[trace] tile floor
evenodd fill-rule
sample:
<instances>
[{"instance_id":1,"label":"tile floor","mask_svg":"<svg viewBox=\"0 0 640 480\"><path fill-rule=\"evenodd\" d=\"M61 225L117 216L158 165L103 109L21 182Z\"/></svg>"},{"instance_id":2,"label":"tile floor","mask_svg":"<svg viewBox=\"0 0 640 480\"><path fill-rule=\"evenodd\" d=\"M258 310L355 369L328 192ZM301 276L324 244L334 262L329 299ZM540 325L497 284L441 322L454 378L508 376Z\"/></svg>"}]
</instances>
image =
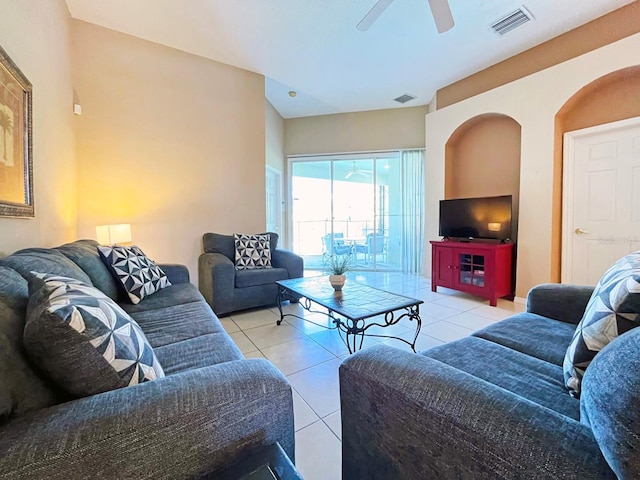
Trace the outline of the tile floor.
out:
<instances>
[{"instance_id":1,"label":"tile floor","mask_svg":"<svg viewBox=\"0 0 640 480\"><path fill-rule=\"evenodd\" d=\"M276 307L233 314L220 320L246 357L264 357L271 361L289 380L293 388L296 441L296 464L305 480L336 480L341 478L341 433L338 368L342 360L348 356L348 350L335 330L328 330L301 319L287 316L281 326L277 326L278 312ZM477 330L524 309L524 305L500 299L497 307L490 307L488 301L456 291L438 288L438 293L431 292L429 280L422 276L380 272L353 272L347 276L353 280L396 293L423 300L425 304L421 306L422 328L415 348L419 351L464 337ZM326 315L308 313L297 304L285 305L285 310L310 319L317 323L328 325ZM410 340L415 333L413 325L405 325L401 322L385 331ZM411 347L394 339L366 338L364 348L382 342L405 349ZM306 275L317 275L316 271Z\"/></svg>"}]
</instances>

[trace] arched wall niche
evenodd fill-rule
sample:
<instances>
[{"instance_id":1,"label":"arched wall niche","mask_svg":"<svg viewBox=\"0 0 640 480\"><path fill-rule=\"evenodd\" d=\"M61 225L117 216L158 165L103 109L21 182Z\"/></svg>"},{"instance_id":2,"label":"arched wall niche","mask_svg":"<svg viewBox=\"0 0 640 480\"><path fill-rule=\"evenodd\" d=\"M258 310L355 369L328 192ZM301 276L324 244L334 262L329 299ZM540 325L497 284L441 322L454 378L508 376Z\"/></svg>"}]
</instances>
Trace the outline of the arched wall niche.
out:
<instances>
[{"instance_id":1,"label":"arched wall niche","mask_svg":"<svg viewBox=\"0 0 640 480\"><path fill-rule=\"evenodd\" d=\"M513 195L512 226L512 240L517 243L520 181L521 127L519 123L507 115L495 113L487 113L471 118L458 127L449 138L445 147L445 199L456 198L508 195Z\"/></svg>"},{"instance_id":2,"label":"arched wall niche","mask_svg":"<svg viewBox=\"0 0 640 480\"><path fill-rule=\"evenodd\" d=\"M609 73L589 83L572 95L558 111L555 118L554 145L552 240L552 281L561 282L562 208L563 158L563 136L567 132L595 126L640 116L640 64Z\"/></svg>"}]
</instances>

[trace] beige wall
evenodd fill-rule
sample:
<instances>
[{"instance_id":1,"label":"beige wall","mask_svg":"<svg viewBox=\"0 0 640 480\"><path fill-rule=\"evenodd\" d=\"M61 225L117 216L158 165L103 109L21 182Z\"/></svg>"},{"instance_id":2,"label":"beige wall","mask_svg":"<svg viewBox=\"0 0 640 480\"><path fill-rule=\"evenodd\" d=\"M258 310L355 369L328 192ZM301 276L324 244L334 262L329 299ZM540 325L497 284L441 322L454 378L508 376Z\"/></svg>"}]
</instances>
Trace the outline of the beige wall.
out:
<instances>
[{"instance_id":1,"label":"beige wall","mask_svg":"<svg viewBox=\"0 0 640 480\"><path fill-rule=\"evenodd\" d=\"M263 76L76 20L72 22L74 65L74 86L84 111L77 124L79 235L94 238L96 225L110 223L131 223L135 242L155 261L184 263L189 267L193 282L197 283L197 258L201 251L201 239L204 232L234 233L263 231L265 224L265 102Z\"/></svg>"},{"instance_id":2,"label":"beige wall","mask_svg":"<svg viewBox=\"0 0 640 480\"><path fill-rule=\"evenodd\" d=\"M279 113L268 100L265 99L265 114L266 136L266 164L283 173L285 169L285 154L284 150L285 146L285 125L284 120Z\"/></svg>"},{"instance_id":3,"label":"beige wall","mask_svg":"<svg viewBox=\"0 0 640 480\"><path fill-rule=\"evenodd\" d=\"M375 151L416 148L424 148L425 117L428 106L402 108L298 118L285 120L285 151L287 155L294 155Z\"/></svg>"},{"instance_id":4,"label":"beige wall","mask_svg":"<svg viewBox=\"0 0 640 480\"><path fill-rule=\"evenodd\" d=\"M63 0L0 0L0 45L33 85L33 153L35 218L24 219L0 218L0 254L8 254L20 248L36 246L54 246L75 239L77 231L75 140L73 129L73 98L69 41L69 13Z\"/></svg>"},{"instance_id":5,"label":"beige wall","mask_svg":"<svg viewBox=\"0 0 640 480\"><path fill-rule=\"evenodd\" d=\"M613 71L640 64L640 33L629 37L523 78L428 114L426 120L426 177L427 185L426 208L427 217L426 240L437 238L438 228L438 201L444 197L445 151L446 142L455 130L470 118L487 113L497 113L510 116L521 125L522 140L521 145L520 196L518 262L516 281L516 296L525 297L529 289L537 284L552 280L554 265L552 251L553 243L554 155L554 126L556 114L573 94L589 83ZM424 271L430 271L430 250L426 250Z\"/></svg>"}]
</instances>

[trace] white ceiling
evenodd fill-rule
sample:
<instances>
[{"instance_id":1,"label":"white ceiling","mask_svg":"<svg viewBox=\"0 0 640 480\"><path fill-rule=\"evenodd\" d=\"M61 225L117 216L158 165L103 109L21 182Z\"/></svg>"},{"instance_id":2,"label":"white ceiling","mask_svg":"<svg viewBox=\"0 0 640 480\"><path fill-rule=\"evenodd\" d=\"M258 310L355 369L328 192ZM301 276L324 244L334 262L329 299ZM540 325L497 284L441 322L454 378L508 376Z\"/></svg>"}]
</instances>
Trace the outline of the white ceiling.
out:
<instances>
[{"instance_id":1,"label":"white ceiling","mask_svg":"<svg viewBox=\"0 0 640 480\"><path fill-rule=\"evenodd\" d=\"M438 35L426 0L395 0L367 32L356 31L356 25L374 4L375 0L66 0L72 17L262 74L266 77L266 96L284 118L400 107L393 99L407 92L418 97L404 106L427 105L438 89L616 9L635 0L525 0L524 5L536 18L501 37L488 28L491 23L523 5L522 0L449 0L456 26L446 33ZM298 93L294 99L288 95L290 89Z\"/></svg>"}]
</instances>

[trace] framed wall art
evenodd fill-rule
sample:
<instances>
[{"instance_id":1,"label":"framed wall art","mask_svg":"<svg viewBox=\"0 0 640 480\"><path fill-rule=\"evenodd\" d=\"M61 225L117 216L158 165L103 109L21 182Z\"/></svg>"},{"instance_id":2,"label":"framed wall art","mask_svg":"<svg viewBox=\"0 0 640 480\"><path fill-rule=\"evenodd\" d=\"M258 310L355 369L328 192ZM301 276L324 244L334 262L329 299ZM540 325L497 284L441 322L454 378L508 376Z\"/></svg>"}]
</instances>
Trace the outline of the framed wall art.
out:
<instances>
[{"instance_id":1,"label":"framed wall art","mask_svg":"<svg viewBox=\"0 0 640 480\"><path fill-rule=\"evenodd\" d=\"M7 217L34 217L32 149L32 85L0 46L0 216Z\"/></svg>"}]
</instances>

